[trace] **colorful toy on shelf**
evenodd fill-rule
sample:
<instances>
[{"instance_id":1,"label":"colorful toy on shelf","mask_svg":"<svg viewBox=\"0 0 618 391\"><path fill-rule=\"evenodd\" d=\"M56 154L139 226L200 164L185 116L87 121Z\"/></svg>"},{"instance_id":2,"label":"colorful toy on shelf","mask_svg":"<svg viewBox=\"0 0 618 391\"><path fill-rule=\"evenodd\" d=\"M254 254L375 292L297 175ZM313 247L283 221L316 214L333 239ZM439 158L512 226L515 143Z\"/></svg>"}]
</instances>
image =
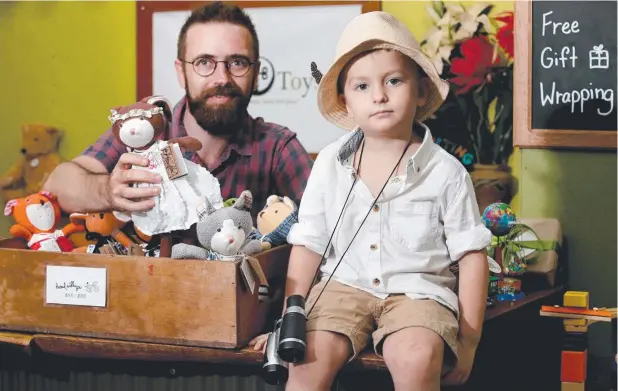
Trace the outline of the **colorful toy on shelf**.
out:
<instances>
[{"instance_id":1,"label":"colorful toy on shelf","mask_svg":"<svg viewBox=\"0 0 618 391\"><path fill-rule=\"evenodd\" d=\"M525 294L521 290L521 280L516 278L508 277L504 277L502 280L498 281L498 291L495 298L499 301L512 301L524 298Z\"/></svg>"},{"instance_id":2,"label":"colorful toy on shelf","mask_svg":"<svg viewBox=\"0 0 618 391\"><path fill-rule=\"evenodd\" d=\"M584 291L567 291L563 297L563 306L542 306L540 316L563 318L564 331L561 358L561 373L562 391L585 391L586 374L587 370L588 326L596 322L616 322L617 314L616 308L589 308L589 293ZM614 340L614 349L616 344Z\"/></svg>"},{"instance_id":3,"label":"colorful toy on shelf","mask_svg":"<svg viewBox=\"0 0 618 391\"><path fill-rule=\"evenodd\" d=\"M25 197L41 190L45 181L58 164L64 160L58 152L63 133L59 128L43 124L27 124L22 127L21 156L0 178L0 187L4 201Z\"/></svg>"},{"instance_id":4,"label":"colorful toy on shelf","mask_svg":"<svg viewBox=\"0 0 618 391\"><path fill-rule=\"evenodd\" d=\"M490 205L484 210L482 218L483 223L493 234L492 242L488 249L488 257L495 260L500 266L499 277L509 277L498 283L498 292L496 299L502 301L506 300L511 301L525 297L525 293L521 291L521 281L517 280L526 272L528 264L535 262L538 258L540 251L553 250L556 246L556 242L540 240L532 228L518 221L515 214L507 203L495 203Z\"/></svg>"},{"instance_id":5,"label":"colorful toy on shelf","mask_svg":"<svg viewBox=\"0 0 618 391\"><path fill-rule=\"evenodd\" d=\"M482 215L482 220L484 224L491 232L494 236L503 236L509 233L509 232L516 221L516 216L509 205L505 203L493 203L485 209Z\"/></svg>"},{"instance_id":6,"label":"colorful toy on shelf","mask_svg":"<svg viewBox=\"0 0 618 391\"><path fill-rule=\"evenodd\" d=\"M7 201L4 212L5 216L13 216L16 223L10 227L10 234L15 237L21 237L27 240L29 249L37 250L59 252L71 252L74 248L74 244L67 238L70 234L84 231L85 226L72 222L68 224L61 229L56 229L61 217L61 210L54 195L45 191L41 191L22 198Z\"/></svg>"}]
</instances>

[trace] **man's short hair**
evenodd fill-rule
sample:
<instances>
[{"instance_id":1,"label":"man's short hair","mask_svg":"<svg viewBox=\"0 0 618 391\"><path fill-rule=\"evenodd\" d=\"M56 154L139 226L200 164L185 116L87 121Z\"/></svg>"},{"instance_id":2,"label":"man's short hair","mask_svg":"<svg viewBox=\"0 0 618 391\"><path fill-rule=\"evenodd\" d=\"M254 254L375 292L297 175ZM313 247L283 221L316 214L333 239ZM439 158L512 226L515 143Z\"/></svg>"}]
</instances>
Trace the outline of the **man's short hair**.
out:
<instances>
[{"instance_id":1,"label":"man's short hair","mask_svg":"<svg viewBox=\"0 0 618 391\"><path fill-rule=\"evenodd\" d=\"M194 10L185 22L181 29L178 40L177 51L178 59L184 59L186 35L189 28L193 25L199 23L219 22L228 23L244 27L248 30L252 37L255 60L259 59L259 43L256 31L252 21L248 14L241 8L236 5L223 3L218 1L203 6Z\"/></svg>"}]
</instances>

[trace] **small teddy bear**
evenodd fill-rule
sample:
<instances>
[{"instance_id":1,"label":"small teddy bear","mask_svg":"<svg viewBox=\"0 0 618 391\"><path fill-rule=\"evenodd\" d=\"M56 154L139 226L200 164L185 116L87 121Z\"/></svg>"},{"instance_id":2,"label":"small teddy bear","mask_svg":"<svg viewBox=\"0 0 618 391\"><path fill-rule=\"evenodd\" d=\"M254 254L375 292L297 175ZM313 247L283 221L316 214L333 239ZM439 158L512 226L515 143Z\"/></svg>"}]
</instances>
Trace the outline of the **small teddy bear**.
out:
<instances>
[{"instance_id":1,"label":"small teddy bear","mask_svg":"<svg viewBox=\"0 0 618 391\"><path fill-rule=\"evenodd\" d=\"M267 199L265 207L258 213L257 220L257 229L251 234L251 238L260 240L269 244L273 247L279 246L287 243L287 236L292 225L298 222L298 209L295 203L287 196L281 197L276 195L270 195Z\"/></svg>"},{"instance_id":2,"label":"small teddy bear","mask_svg":"<svg viewBox=\"0 0 618 391\"><path fill-rule=\"evenodd\" d=\"M29 124L22 126L22 133L21 152L23 156L8 169L0 178L0 186L5 201L25 197L30 194L34 194L42 189L44 183L53 170L64 160L58 152L63 133L59 128L42 124Z\"/></svg>"},{"instance_id":3,"label":"small teddy bear","mask_svg":"<svg viewBox=\"0 0 618 391\"><path fill-rule=\"evenodd\" d=\"M65 252L71 252L74 248L74 244L67 238L71 234L84 231L84 226L73 222L68 224L60 230L56 229L61 216L61 210L55 196L47 191L41 191L23 198L15 199L8 201L5 207L4 214L8 216L12 215L16 223L10 227L10 234L15 237L21 237L27 240L29 249L42 251Z\"/></svg>"},{"instance_id":4,"label":"small teddy bear","mask_svg":"<svg viewBox=\"0 0 618 391\"><path fill-rule=\"evenodd\" d=\"M109 118L112 124L112 130L118 140L131 152L136 153L147 158L149 162L149 167L134 166L134 168L152 171L161 175L163 181L159 184L139 183L133 185L138 187L159 186L161 190L159 195L155 198L156 204L154 208L146 212L138 212L130 215L135 227L144 234L150 236L188 229L198 221L197 206L205 195L216 205L222 204L219 183L217 179L203 167L184 158L180 148L190 151L199 151L202 146L199 140L191 137L183 137L166 140L161 140L162 135L166 134L172 115L171 106L168 100L161 96L151 96L131 105L112 109Z\"/></svg>"},{"instance_id":5,"label":"small teddy bear","mask_svg":"<svg viewBox=\"0 0 618 391\"><path fill-rule=\"evenodd\" d=\"M253 227L253 221L250 213L252 205L252 193L248 190L244 190L232 206L215 209L209 201L205 199L199 210L200 218L196 226L196 232L198 241L202 247L181 243L175 244L172 248L171 258L182 259L227 260L241 259L243 254L248 255L263 251L263 247L260 241L247 238Z\"/></svg>"}]
</instances>

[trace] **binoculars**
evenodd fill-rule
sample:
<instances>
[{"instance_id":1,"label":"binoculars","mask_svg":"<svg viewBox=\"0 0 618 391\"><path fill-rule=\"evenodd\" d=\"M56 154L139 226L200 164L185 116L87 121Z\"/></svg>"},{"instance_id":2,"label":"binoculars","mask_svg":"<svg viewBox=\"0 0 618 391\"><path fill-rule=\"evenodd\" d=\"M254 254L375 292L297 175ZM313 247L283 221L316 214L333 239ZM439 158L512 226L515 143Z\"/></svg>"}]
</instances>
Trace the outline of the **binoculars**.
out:
<instances>
[{"instance_id":1,"label":"binoculars","mask_svg":"<svg viewBox=\"0 0 618 391\"><path fill-rule=\"evenodd\" d=\"M262 375L265 382L272 385L278 385L286 382L288 378L288 363L296 363L304 360L306 347L306 325L305 300L303 296L299 295L292 295L287 298L286 303L286 309L283 316L275 322L274 329L269 335L266 346Z\"/></svg>"}]
</instances>

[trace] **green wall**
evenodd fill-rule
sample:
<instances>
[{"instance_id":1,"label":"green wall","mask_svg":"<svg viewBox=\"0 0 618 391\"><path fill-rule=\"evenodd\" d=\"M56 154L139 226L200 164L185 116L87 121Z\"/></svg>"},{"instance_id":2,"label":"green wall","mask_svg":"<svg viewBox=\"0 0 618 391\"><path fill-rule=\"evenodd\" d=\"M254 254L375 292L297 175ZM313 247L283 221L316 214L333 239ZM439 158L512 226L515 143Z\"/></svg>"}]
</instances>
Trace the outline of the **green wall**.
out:
<instances>
[{"instance_id":1,"label":"green wall","mask_svg":"<svg viewBox=\"0 0 618 391\"><path fill-rule=\"evenodd\" d=\"M590 305L598 307L616 307L617 277L617 157L616 152L597 152L542 150L525 149L520 151L521 155L520 180L520 217L555 217L561 222L564 236L568 241L569 261L569 279L570 289L588 291L590 295ZM611 327L606 323L597 323L589 326L590 340L590 348L589 353L601 356L611 356Z\"/></svg>"}]
</instances>

